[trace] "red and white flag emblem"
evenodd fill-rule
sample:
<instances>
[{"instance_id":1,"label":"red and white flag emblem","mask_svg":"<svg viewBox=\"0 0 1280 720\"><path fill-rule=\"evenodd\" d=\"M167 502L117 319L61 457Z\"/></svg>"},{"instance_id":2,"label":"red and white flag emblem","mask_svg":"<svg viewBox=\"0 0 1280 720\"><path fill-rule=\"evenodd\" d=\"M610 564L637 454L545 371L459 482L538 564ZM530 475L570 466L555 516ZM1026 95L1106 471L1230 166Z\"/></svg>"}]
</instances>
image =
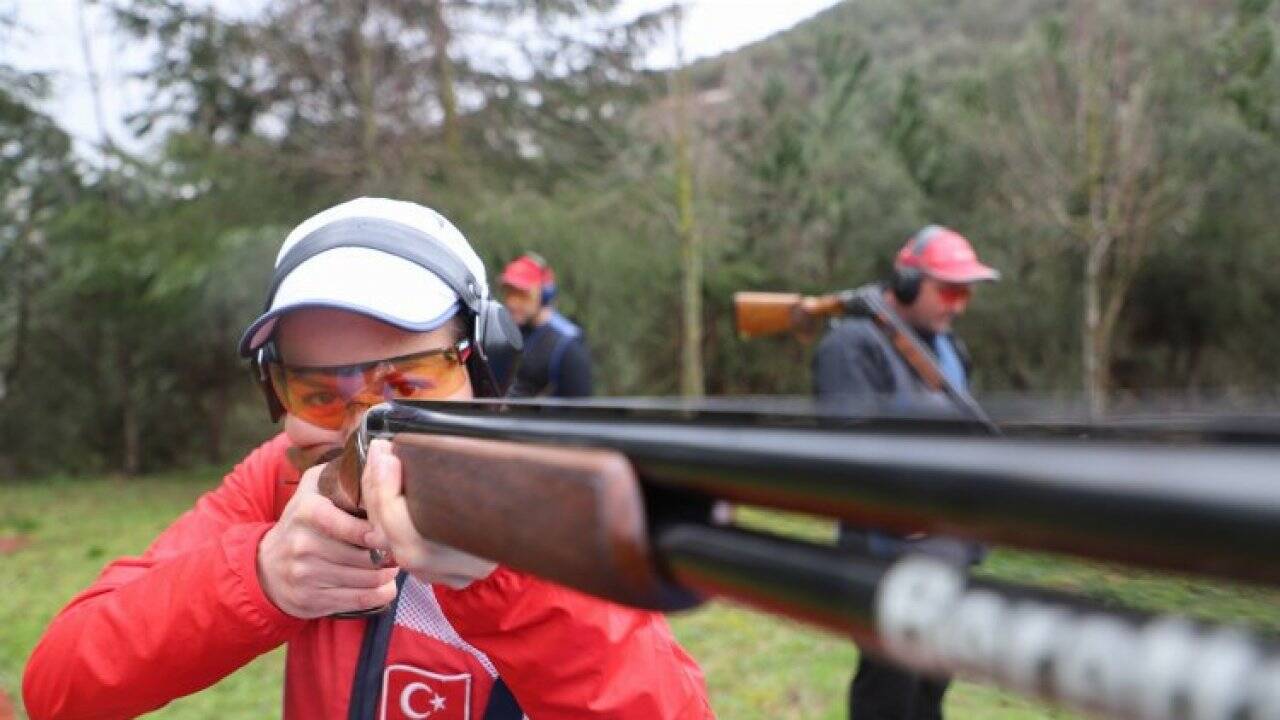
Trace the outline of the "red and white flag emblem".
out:
<instances>
[{"instance_id":1,"label":"red and white flag emblem","mask_svg":"<svg viewBox=\"0 0 1280 720\"><path fill-rule=\"evenodd\" d=\"M452 675L437 674L406 665L391 665L385 668L380 720L470 720L471 675L467 673Z\"/></svg>"}]
</instances>

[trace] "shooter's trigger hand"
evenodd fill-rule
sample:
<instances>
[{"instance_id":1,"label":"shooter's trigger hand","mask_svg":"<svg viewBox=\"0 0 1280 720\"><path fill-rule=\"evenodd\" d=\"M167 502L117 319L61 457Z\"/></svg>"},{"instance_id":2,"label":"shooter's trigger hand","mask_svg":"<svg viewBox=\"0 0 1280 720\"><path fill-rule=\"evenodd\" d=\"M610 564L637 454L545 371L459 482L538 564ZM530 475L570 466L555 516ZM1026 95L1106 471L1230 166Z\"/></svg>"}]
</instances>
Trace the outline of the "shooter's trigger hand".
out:
<instances>
[{"instance_id":1,"label":"shooter's trigger hand","mask_svg":"<svg viewBox=\"0 0 1280 720\"><path fill-rule=\"evenodd\" d=\"M304 474L298 489L274 527L264 535L258 549L257 567L260 583L268 598L286 614L305 619L384 606L396 596L395 569L378 567L371 562L369 550L386 548L368 544L372 527L368 521L355 517L339 508L317 490L321 467L313 467Z\"/></svg>"}]
</instances>

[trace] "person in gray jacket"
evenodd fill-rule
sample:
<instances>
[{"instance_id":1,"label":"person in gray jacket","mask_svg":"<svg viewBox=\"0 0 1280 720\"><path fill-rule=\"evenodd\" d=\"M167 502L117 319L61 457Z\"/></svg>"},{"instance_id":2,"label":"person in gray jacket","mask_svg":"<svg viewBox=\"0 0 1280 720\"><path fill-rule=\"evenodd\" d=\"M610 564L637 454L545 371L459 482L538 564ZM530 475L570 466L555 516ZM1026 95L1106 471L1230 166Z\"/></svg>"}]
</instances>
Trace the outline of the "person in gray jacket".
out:
<instances>
[{"instance_id":1,"label":"person in gray jacket","mask_svg":"<svg viewBox=\"0 0 1280 720\"><path fill-rule=\"evenodd\" d=\"M965 312L975 284L999 279L998 271L980 262L970 243L958 232L933 224L916 233L897 254L893 277L883 289L886 304L917 335L944 376L958 389L967 390L969 365L964 346L953 334L952 322ZM814 360L814 392L822 406L847 412L944 411L951 402L942 392L930 388L871 318L857 317L835 321L817 348ZM942 700L949 681L927 678L863 652L849 695L849 711L851 720L932 720L942 718ZM838 543L850 551L890 559L909 551L924 552L960 563L976 563L982 555L982 547L942 537L899 537L887 533L842 525Z\"/></svg>"}]
</instances>

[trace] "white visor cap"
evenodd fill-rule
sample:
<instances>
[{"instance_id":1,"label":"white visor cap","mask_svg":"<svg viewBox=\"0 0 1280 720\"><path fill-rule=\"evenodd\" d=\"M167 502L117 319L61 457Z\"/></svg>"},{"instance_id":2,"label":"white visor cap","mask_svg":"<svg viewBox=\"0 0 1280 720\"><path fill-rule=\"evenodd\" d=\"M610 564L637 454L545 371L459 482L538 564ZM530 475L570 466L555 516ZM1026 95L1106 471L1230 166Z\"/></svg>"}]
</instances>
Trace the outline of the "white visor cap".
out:
<instances>
[{"instance_id":1,"label":"white visor cap","mask_svg":"<svg viewBox=\"0 0 1280 720\"><path fill-rule=\"evenodd\" d=\"M268 309L249 326L240 342L240 353L248 357L269 340L280 316L299 308L332 308L358 313L414 333L438 329L458 312L461 300L451 287L432 272L410 260L379 250L361 247L339 247L323 251L300 264L281 281ZM483 263L459 230L438 212L416 203L382 198L362 197L331 207L305 220L288 234L276 258L276 266L301 239L334 222L349 219L373 219L394 222L431 236L461 260L478 284L481 298L489 295Z\"/></svg>"}]
</instances>

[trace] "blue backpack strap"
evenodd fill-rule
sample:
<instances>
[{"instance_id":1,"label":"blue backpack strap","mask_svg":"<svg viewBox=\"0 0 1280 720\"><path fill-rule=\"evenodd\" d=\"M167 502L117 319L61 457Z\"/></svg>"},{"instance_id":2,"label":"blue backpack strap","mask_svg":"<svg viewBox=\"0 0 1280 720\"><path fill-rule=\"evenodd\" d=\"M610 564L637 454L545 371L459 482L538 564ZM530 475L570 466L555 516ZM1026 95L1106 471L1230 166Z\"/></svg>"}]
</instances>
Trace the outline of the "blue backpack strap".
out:
<instances>
[{"instance_id":1,"label":"blue backpack strap","mask_svg":"<svg viewBox=\"0 0 1280 720\"><path fill-rule=\"evenodd\" d=\"M570 344L582 335L581 328L557 312L553 313L547 325L560 336L557 340L549 359L548 374L550 393L554 395L558 388L558 381L563 358Z\"/></svg>"},{"instance_id":2,"label":"blue backpack strap","mask_svg":"<svg viewBox=\"0 0 1280 720\"><path fill-rule=\"evenodd\" d=\"M550 317L546 325L560 334L575 339L582 335L582 331L580 327L558 312L553 312Z\"/></svg>"},{"instance_id":3,"label":"blue backpack strap","mask_svg":"<svg viewBox=\"0 0 1280 720\"><path fill-rule=\"evenodd\" d=\"M557 341L557 344L552 352L549 363L548 377L550 390L550 394L554 395L557 392L559 384L559 376L563 357L569 346L573 342L574 338L562 335Z\"/></svg>"}]
</instances>

